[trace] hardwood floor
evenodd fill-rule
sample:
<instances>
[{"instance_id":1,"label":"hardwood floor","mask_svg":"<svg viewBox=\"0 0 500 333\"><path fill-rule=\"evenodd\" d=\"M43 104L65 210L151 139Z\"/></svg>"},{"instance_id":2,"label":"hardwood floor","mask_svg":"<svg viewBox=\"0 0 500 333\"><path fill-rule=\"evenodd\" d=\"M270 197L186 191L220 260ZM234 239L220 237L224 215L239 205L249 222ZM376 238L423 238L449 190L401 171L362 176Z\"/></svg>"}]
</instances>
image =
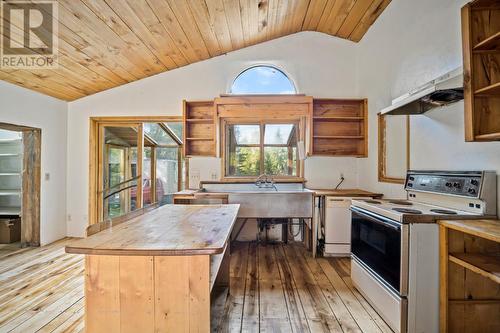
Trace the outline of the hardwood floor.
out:
<instances>
[{"instance_id":1,"label":"hardwood floor","mask_svg":"<svg viewBox=\"0 0 500 333\"><path fill-rule=\"evenodd\" d=\"M258 245L254 243L234 243L231 264L231 294L220 310L221 315L213 323L218 332L392 332L389 328L357 291L353 287L349 276L350 266L349 259L314 258L297 243L289 245ZM44 247L33 249L15 249L0 252L0 332L84 332L83 256L64 254L64 247L72 239L65 239Z\"/></svg>"}]
</instances>

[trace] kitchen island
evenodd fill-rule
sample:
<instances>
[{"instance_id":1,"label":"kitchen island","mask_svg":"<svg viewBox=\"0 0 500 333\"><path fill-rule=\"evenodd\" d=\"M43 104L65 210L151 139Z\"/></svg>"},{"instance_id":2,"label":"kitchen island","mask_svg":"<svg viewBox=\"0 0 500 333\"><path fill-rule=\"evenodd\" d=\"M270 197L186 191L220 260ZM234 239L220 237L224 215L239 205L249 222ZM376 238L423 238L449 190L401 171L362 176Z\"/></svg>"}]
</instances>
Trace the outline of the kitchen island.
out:
<instances>
[{"instance_id":1,"label":"kitchen island","mask_svg":"<svg viewBox=\"0 0 500 333\"><path fill-rule=\"evenodd\" d=\"M66 253L85 254L85 319L86 331L95 333L104 332L209 332L210 328L211 291L217 283L228 287L229 271L229 252L226 247L238 213L239 205L166 205L114 227L73 243L66 247Z\"/></svg>"}]
</instances>

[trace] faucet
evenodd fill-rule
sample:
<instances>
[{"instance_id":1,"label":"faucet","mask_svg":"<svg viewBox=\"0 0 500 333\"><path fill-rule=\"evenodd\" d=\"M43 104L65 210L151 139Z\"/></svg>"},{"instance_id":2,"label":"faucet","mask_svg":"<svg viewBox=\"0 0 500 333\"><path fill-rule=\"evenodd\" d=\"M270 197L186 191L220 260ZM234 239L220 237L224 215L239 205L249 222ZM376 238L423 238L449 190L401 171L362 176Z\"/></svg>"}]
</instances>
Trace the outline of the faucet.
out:
<instances>
[{"instance_id":1,"label":"faucet","mask_svg":"<svg viewBox=\"0 0 500 333\"><path fill-rule=\"evenodd\" d=\"M277 186L276 188L275 183L273 177L269 175L265 174L262 174L258 176L255 182L255 185L260 188L273 188L277 191L278 191Z\"/></svg>"}]
</instances>

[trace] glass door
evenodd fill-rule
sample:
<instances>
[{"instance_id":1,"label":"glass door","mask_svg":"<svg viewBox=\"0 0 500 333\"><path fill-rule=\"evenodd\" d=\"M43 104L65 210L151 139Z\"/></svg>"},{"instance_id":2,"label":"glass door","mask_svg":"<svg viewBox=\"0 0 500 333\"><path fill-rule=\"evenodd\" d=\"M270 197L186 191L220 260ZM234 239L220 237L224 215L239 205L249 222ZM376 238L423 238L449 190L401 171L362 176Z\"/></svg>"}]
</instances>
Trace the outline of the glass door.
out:
<instances>
[{"instance_id":1,"label":"glass door","mask_svg":"<svg viewBox=\"0 0 500 333\"><path fill-rule=\"evenodd\" d=\"M121 126L113 124L114 125L103 125L101 129L101 157L102 165L100 178L102 182L100 193L100 215L102 221L124 215L142 207L142 167L142 158L138 158L143 150L142 125L138 124Z\"/></svg>"}]
</instances>

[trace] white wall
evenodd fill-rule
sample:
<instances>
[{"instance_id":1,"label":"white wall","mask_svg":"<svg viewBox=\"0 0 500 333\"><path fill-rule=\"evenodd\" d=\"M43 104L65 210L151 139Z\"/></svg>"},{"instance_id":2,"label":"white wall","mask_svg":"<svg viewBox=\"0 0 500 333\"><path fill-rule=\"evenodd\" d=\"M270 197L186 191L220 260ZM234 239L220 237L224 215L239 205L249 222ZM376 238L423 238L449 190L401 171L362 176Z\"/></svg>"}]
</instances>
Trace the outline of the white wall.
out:
<instances>
[{"instance_id":1,"label":"white wall","mask_svg":"<svg viewBox=\"0 0 500 333\"><path fill-rule=\"evenodd\" d=\"M41 185L41 243L46 244L66 236L66 173L67 103L5 82L0 80L0 122L41 128L42 136L41 172L42 176ZM44 174L50 173L50 179L45 181Z\"/></svg>"},{"instance_id":2,"label":"white wall","mask_svg":"<svg viewBox=\"0 0 500 333\"><path fill-rule=\"evenodd\" d=\"M140 115L181 115L183 99L192 100L211 99L227 91L233 78L245 68L258 63L271 63L283 69L295 82L299 92L318 97L358 97L356 77L356 45L348 41L313 32L304 32L261 44L151 77L103 92L69 103L68 126L68 187L67 210L72 219L68 223L68 234L74 236L82 236L87 223L88 205L88 133L89 116ZM347 184L355 185L357 181L355 173L357 159L351 158L326 159L315 158L307 161L306 173L311 185L324 187L334 185L342 171L345 175ZM199 173L201 180L208 179L215 173L220 177L220 160L213 158L201 159L194 159L190 164L191 173Z\"/></svg>"},{"instance_id":3,"label":"white wall","mask_svg":"<svg viewBox=\"0 0 500 333\"><path fill-rule=\"evenodd\" d=\"M359 186L376 191L381 191L390 196L404 196L403 186L377 183L377 127L376 114L394 98L446 72L462 65L460 15L460 9L468 0L398 0L391 3L360 43L358 51L358 75L360 94L369 98L369 158L358 160ZM422 115L411 117L411 146L410 150L411 168L416 169L471 170L495 170L500 175L500 142L482 143L465 143L464 132L463 101L449 106L433 110Z\"/></svg>"}]
</instances>

